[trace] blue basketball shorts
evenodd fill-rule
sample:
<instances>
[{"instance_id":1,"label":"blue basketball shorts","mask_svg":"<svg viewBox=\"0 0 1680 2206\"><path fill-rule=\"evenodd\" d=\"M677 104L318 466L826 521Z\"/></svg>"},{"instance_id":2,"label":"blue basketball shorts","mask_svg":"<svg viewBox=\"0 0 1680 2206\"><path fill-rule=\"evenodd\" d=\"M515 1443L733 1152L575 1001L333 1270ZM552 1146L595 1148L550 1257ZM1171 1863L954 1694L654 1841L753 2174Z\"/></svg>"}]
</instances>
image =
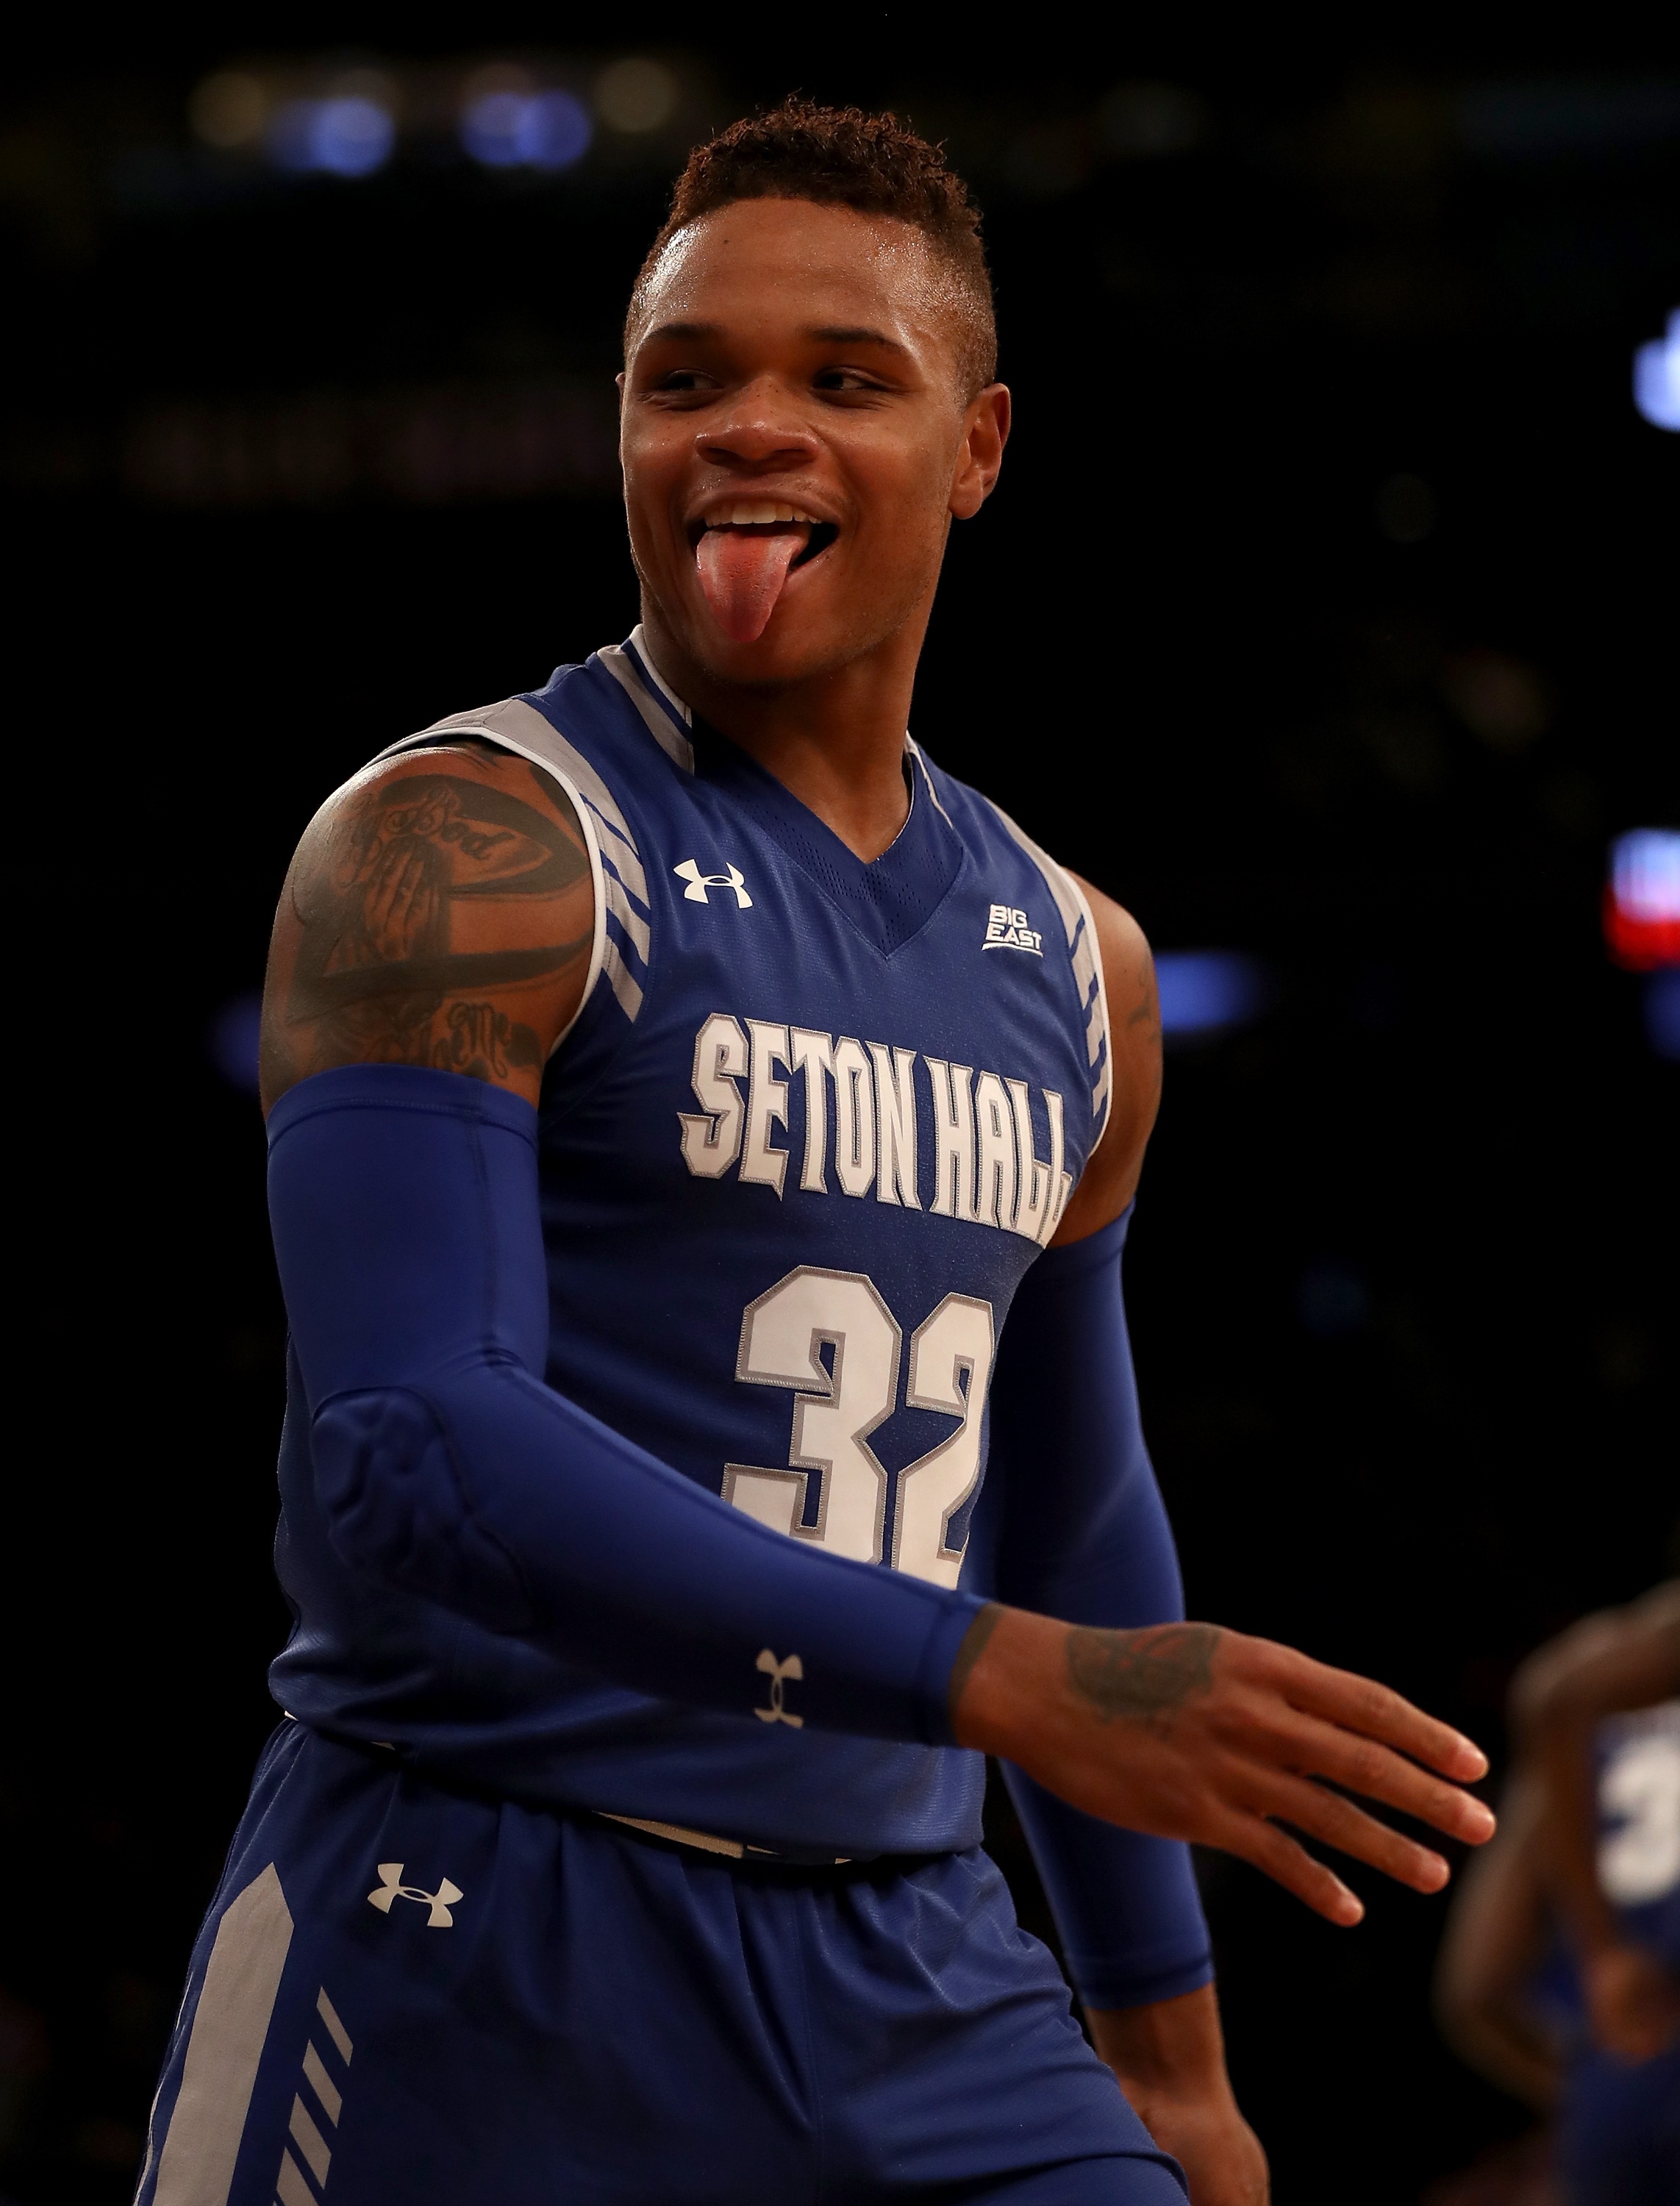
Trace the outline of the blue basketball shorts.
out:
<instances>
[{"instance_id":1,"label":"blue basketball shorts","mask_svg":"<svg viewBox=\"0 0 1680 2206\"><path fill-rule=\"evenodd\" d=\"M1569 2066L1558 2116L1558 2157L1569 2206L1677 2206L1680 2199L1680 2042L1640 2066L1628 2066L1594 2047L1584 2048Z\"/></svg>"},{"instance_id":2,"label":"blue basketball shorts","mask_svg":"<svg viewBox=\"0 0 1680 2206\"><path fill-rule=\"evenodd\" d=\"M1015 2206L1184 2206L1184 2185L1081 2036L1052 1957L1018 1928L1002 1876L982 1851L813 1868L730 1861L644 1836L601 1818L462 1796L417 1780L390 1755L351 1746L288 1720L269 1743L193 1962L158 2096L137 2206L862 2206L869 2201L994 2201Z\"/></svg>"}]
</instances>

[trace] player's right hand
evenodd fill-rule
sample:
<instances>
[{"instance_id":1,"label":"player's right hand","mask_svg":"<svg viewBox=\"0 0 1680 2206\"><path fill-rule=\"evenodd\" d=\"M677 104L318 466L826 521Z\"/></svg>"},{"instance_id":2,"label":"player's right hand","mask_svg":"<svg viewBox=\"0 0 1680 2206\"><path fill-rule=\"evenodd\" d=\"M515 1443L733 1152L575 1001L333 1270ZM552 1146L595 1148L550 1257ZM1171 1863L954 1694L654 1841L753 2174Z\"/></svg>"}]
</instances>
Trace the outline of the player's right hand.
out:
<instances>
[{"instance_id":1,"label":"player's right hand","mask_svg":"<svg viewBox=\"0 0 1680 2206\"><path fill-rule=\"evenodd\" d=\"M1344 1792L1381 1803L1466 1844L1482 1844L1496 1827L1491 1810L1459 1787L1486 1774L1486 1757L1468 1739L1376 1682L1320 1664L1287 1647L1204 1624L1172 1624L1127 1631L1082 1628L994 1603L975 1619L952 1678L952 1720L958 1743L1007 1758L1075 1808L1127 1828L1220 1848L1254 1864L1331 1922L1352 1926L1365 1912L1357 1896L1290 1833L1298 1832L1359 1859L1421 1893L1440 1890L1451 1875L1446 1860L1357 1807Z\"/></svg>"}]
</instances>

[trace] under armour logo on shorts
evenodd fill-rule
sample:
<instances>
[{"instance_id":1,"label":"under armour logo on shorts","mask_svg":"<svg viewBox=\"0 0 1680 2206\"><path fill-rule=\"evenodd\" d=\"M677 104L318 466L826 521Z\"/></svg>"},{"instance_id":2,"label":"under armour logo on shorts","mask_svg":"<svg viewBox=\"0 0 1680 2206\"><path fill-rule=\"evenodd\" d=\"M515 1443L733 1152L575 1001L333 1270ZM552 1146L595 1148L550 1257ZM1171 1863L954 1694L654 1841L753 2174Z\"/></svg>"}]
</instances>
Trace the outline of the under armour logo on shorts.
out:
<instances>
[{"instance_id":1,"label":"under armour logo on shorts","mask_svg":"<svg viewBox=\"0 0 1680 2206\"><path fill-rule=\"evenodd\" d=\"M803 1717L784 1709L784 1688L786 1679L802 1680L802 1661L797 1654L791 1654L783 1661L778 1662L772 1651L766 1647L757 1657L756 1668L770 1677L770 1705L756 1707L754 1713L766 1723L784 1723L794 1728L802 1727Z\"/></svg>"},{"instance_id":2,"label":"under armour logo on shorts","mask_svg":"<svg viewBox=\"0 0 1680 2206\"><path fill-rule=\"evenodd\" d=\"M367 1895L370 1904L388 1915L395 1900L400 1898L429 1906L428 1928L454 1927L450 1904L463 1899L463 1892L445 1877L435 1893L402 1883L403 1863L387 1863L378 1865L381 1887Z\"/></svg>"}]
</instances>

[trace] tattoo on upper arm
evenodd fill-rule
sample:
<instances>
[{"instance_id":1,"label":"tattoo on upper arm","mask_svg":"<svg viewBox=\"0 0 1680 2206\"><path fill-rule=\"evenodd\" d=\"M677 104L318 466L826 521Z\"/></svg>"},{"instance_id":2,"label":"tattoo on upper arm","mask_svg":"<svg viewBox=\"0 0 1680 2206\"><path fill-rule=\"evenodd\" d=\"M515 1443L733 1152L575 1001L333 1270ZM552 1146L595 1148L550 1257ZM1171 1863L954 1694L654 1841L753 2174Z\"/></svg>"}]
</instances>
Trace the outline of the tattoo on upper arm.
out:
<instances>
[{"instance_id":1,"label":"tattoo on upper arm","mask_svg":"<svg viewBox=\"0 0 1680 2206\"><path fill-rule=\"evenodd\" d=\"M495 1082L542 1061L539 1034L493 999L561 976L589 955L593 927L568 937L564 922L578 916L573 890L589 875L589 860L578 832L504 789L426 767L356 793L306 838L291 876L291 904L301 931L283 1005L284 1052L300 1073L358 1061L426 1065ZM486 931L476 915L490 903L515 899L532 904L524 946L472 946Z\"/></svg>"},{"instance_id":2,"label":"tattoo on upper arm","mask_svg":"<svg viewBox=\"0 0 1680 2206\"><path fill-rule=\"evenodd\" d=\"M1221 1634L1217 1627L1198 1624L1173 1624L1128 1631L1070 1626L1065 1644L1069 1676L1076 1691L1107 1720L1121 1717L1164 1729L1173 1713L1187 1701L1212 1688L1213 1654Z\"/></svg>"}]
</instances>

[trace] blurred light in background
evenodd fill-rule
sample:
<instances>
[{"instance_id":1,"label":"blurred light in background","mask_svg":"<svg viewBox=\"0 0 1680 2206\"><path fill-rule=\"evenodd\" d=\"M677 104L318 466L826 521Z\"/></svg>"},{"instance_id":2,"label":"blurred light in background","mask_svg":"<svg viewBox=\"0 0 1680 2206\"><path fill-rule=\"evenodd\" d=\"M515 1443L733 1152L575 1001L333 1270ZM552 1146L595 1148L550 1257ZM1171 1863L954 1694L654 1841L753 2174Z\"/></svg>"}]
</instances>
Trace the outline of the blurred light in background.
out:
<instances>
[{"instance_id":1,"label":"blurred light in background","mask_svg":"<svg viewBox=\"0 0 1680 2206\"><path fill-rule=\"evenodd\" d=\"M1643 418L1654 426L1670 431L1680 431L1680 309L1670 315L1665 337L1640 346L1634 355L1634 394L1635 407Z\"/></svg>"},{"instance_id":2,"label":"blurred light in background","mask_svg":"<svg viewBox=\"0 0 1680 2206\"><path fill-rule=\"evenodd\" d=\"M475 163L488 169L560 173L581 162L602 128L623 140L617 165L664 163L670 154L668 129L697 91L676 68L650 57L627 56L598 72L587 95L575 86L583 66L575 57L557 54L516 61L492 61L469 67L449 62L354 67L301 59L256 62L214 72L200 81L188 101L188 122L199 143L228 154L261 155L283 172L355 178L373 175L393 159L401 138L430 158L453 142Z\"/></svg>"},{"instance_id":3,"label":"blurred light in background","mask_svg":"<svg viewBox=\"0 0 1680 2206\"><path fill-rule=\"evenodd\" d=\"M228 1000L214 1016L206 1035L206 1051L224 1082L241 1094L255 1094L259 1092L259 1057L262 996L260 991L248 991Z\"/></svg>"},{"instance_id":4,"label":"blurred light in background","mask_svg":"<svg viewBox=\"0 0 1680 2206\"><path fill-rule=\"evenodd\" d=\"M1401 472L1388 478L1379 488L1375 501L1375 516L1379 532L1391 542L1409 546L1421 542L1433 531L1438 516L1438 503L1433 486L1415 474Z\"/></svg>"},{"instance_id":5,"label":"blurred light in background","mask_svg":"<svg viewBox=\"0 0 1680 2206\"><path fill-rule=\"evenodd\" d=\"M1671 75L1606 76L1494 80L1466 89L1457 103L1458 135L1468 151L1484 158L1512 162L1569 161L1635 154L1680 139L1680 79Z\"/></svg>"},{"instance_id":6,"label":"blurred light in background","mask_svg":"<svg viewBox=\"0 0 1680 2206\"><path fill-rule=\"evenodd\" d=\"M1155 962L1163 1034L1171 1037L1211 1036L1254 1023L1271 1006L1276 992L1269 971L1259 959L1236 951L1157 952Z\"/></svg>"},{"instance_id":7,"label":"blurred light in background","mask_svg":"<svg viewBox=\"0 0 1680 2206\"><path fill-rule=\"evenodd\" d=\"M1097 116L1099 141L1111 154L1120 159L1155 158L1188 152L1201 141L1207 130L1207 112L1201 100L1193 92L1174 85L1149 81L1132 81L1117 85L1101 101Z\"/></svg>"},{"instance_id":8,"label":"blurred light in background","mask_svg":"<svg viewBox=\"0 0 1680 2206\"><path fill-rule=\"evenodd\" d=\"M1680 966L1680 830L1637 829L1618 837L1611 845L1610 877L1603 897L1603 924L1606 943L1616 963L1630 970L1650 971L1659 967Z\"/></svg>"},{"instance_id":9,"label":"blurred light in background","mask_svg":"<svg viewBox=\"0 0 1680 2206\"><path fill-rule=\"evenodd\" d=\"M533 92L509 88L486 90L470 98L462 113L460 135L466 152L481 164L499 170L524 166L555 173L574 165L587 152L593 134L590 117L581 101L563 88Z\"/></svg>"},{"instance_id":10,"label":"blurred light in background","mask_svg":"<svg viewBox=\"0 0 1680 2206\"><path fill-rule=\"evenodd\" d=\"M1297 1314L1303 1328L1315 1338L1328 1340L1347 1339L1364 1329L1371 1311L1367 1285L1359 1272L1342 1261L1323 1261L1310 1266L1302 1275L1297 1289Z\"/></svg>"},{"instance_id":11,"label":"blurred light in background","mask_svg":"<svg viewBox=\"0 0 1680 2206\"><path fill-rule=\"evenodd\" d=\"M326 387L289 396L164 400L142 408L132 418L114 462L124 489L142 499L190 508L324 507L350 499L369 498L421 504L611 494L621 486L617 455L617 411L611 380L604 373L595 377L485 378L369 391Z\"/></svg>"},{"instance_id":12,"label":"blurred light in background","mask_svg":"<svg viewBox=\"0 0 1680 2206\"><path fill-rule=\"evenodd\" d=\"M261 140L268 115L269 99L265 86L255 77L243 72L223 71L206 78L195 89L189 102L189 120L195 134L206 144L222 151L235 151L256 146Z\"/></svg>"},{"instance_id":13,"label":"blurred light in background","mask_svg":"<svg viewBox=\"0 0 1680 2206\"><path fill-rule=\"evenodd\" d=\"M318 99L288 99L276 110L266 127L265 144L275 165L296 173L324 173L350 179L368 176L386 164L395 147L396 132L394 118L384 103L359 91Z\"/></svg>"},{"instance_id":14,"label":"blurred light in background","mask_svg":"<svg viewBox=\"0 0 1680 2206\"><path fill-rule=\"evenodd\" d=\"M1680 968L1672 967L1653 974L1646 983L1643 1004L1644 1022L1647 1040L1654 1054L1670 1062L1680 1062Z\"/></svg>"},{"instance_id":15,"label":"blurred light in background","mask_svg":"<svg viewBox=\"0 0 1680 2206\"><path fill-rule=\"evenodd\" d=\"M1507 753L1518 752L1546 731L1552 716L1551 688L1539 670L1503 652L1484 647L1450 654L1442 664L1441 684L1447 702L1471 731L1493 749Z\"/></svg>"},{"instance_id":16,"label":"blurred light in background","mask_svg":"<svg viewBox=\"0 0 1680 2206\"><path fill-rule=\"evenodd\" d=\"M675 73L663 63L643 58L627 58L608 67L599 78L594 87L595 107L603 122L614 130L633 136L658 130L672 119L678 106L681 87Z\"/></svg>"}]
</instances>

